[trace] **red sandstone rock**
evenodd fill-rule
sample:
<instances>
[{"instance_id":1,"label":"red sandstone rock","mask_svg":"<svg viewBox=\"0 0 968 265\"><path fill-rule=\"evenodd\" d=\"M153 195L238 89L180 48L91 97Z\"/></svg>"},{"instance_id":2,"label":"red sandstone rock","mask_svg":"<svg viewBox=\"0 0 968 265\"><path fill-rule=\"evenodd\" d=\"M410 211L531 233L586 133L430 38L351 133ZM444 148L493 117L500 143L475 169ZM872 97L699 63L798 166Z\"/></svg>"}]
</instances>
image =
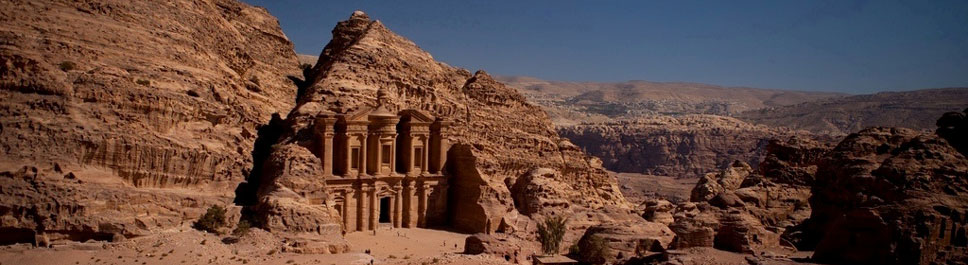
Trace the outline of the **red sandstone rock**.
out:
<instances>
[{"instance_id":1,"label":"red sandstone rock","mask_svg":"<svg viewBox=\"0 0 968 265\"><path fill-rule=\"evenodd\" d=\"M926 135L909 129L887 128L871 128L848 136L820 162L810 203L813 209L805 234L816 235L816 251L814 256L818 261L840 263L871 264L933 264L965 260L968 255L968 236L965 232L968 222L965 217L968 212L968 160L946 141L934 135Z\"/></svg>"},{"instance_id":2,"label":"red sandstone rock","mask_svg":"<svg viewBox=\"0 0 968 265\"><path fill-rule=\"evenodd\" d=\"M290 110L296 88L286 76L300 73L291 44L267 10L228 0L177 1L12 1L0 5L0 73L0 165L0 172L6 172L0 203L3 229L45 233L53 240L111 239L114 233L130 236L143 235L194 220L211 205L230 205L236 187L250 169L255 126L267 122L273 113ZM29 188L19 172L25 166L39 169ZM35 208L50 209L50 213L28 213Z\"/></svg>"}]
</instances>

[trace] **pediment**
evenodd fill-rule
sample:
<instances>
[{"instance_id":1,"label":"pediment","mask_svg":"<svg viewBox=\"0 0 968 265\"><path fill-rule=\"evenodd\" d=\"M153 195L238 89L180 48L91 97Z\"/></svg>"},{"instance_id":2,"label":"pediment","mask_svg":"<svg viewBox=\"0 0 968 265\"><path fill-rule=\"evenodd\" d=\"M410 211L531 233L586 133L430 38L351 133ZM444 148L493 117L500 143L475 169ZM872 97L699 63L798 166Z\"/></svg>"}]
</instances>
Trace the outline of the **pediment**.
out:
<instances>
[{"instance_id":1,"label":"pediment","mask_svg":"<svg viewBox=\"0 0 968 265\"><path fill-rule=\"evenodd\" d=\"M407 109L399 112L398 114L403 120L407 120L413 122L420 122L431 123L436 119L428 113L419 110L413 109Z\"/></svg>"}]
</instances>

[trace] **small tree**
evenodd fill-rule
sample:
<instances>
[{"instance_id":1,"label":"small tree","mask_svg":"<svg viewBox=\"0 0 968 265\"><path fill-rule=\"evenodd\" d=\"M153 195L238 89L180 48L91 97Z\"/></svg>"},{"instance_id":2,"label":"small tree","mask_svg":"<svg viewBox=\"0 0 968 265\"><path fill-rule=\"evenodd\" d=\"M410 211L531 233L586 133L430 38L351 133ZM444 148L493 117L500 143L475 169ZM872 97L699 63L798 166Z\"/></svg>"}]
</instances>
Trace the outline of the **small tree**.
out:
<instances>
[{"instance_id":1,"label":"small tree","mask_svg":"<svg viewBox=\"0 0 968 265\"><path fill-rule=\"evenodd\" d=\"M542 223L538 223L538 239L542 246L542 251L547 255L557 254L560 248L559 247L565 233L567 220L559 216L553 216L548 218Z\"/></svg>"},{"instance_id":2,"label":"small tree","mask_svg":"<svg viewBox=\"0 0 968 265\"><path fill-rule=\"evenodd\" d=\"M233 230L232 234L239 237L243 237L243 236L247 235L251 227L251 225L248 220L243 220L238 223L238 224L234 230Z\"/></svg>"},{"instance_id":3,"label":"small tree","mask_svg":"<svg viewBox=\"0 0 968 265\"><path fill-rule=\"evenodd\" d=\"M218 233L218 229L226 225L225 216L226 210L220 206L214 205L208 209L206 213L201 216L194 224L193 227L196 229L213 233Z\"/></svg>"}]
</instances>

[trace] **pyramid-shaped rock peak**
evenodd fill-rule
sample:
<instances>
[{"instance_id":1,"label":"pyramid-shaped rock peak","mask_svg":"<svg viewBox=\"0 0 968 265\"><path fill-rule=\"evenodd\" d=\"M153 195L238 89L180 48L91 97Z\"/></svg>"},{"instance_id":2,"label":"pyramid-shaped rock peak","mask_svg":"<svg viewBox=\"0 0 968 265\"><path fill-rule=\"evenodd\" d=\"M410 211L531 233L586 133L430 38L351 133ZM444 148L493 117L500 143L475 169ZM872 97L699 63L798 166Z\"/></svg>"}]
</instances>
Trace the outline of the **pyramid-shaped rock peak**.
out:
<instances>
[{"instance_id":1,"label":"pyramid-shaped rock peak","mask_svg":"<svg viewBox=\"0 0 968 265\"><path fill-rule=\"evenodd\" d=\"M577 214L609 207L626 214L630 207L618 189L616 179L607 174L596 158L590 157L556 134L547 115L515 90L496 81L483 71L474 73L439 62L411 41L394 33L378 21L371 20L361 12L355 12L349 19L338 23L333 31L333 39L324 49L317 64L307 71L307 83L297 105L289 115L282 135L278 140L261 176L260 204L254 207L262 220L287 220L280 213L320 213L349 216L331 230L317 229L318 223L306 223L307 227L289 226L276 228L294 231L368 230L379 209L365 206L380 204L365 199L401 201L402 213L387 213L393 224L406 227L414 217L416 226L447 226L467 232L486 232L534 229L533 219L554 212L593 222L610 221L608 214ZM418 174L405 165L419 165L422 161L431 167ZM375 192L362 199L343 194L367 194L368 186ZM408 200L412 194L429 194L421 199ZM397 117L373 114L377 111L395 113ZM421 202L418 213L407 204ZM307 161L302 166L281 161ZM324 202L321 209L310 209L321 205L306 202ZM366 130L370 133L355 134L353 130ZM396 175L409 176L399 180L391 178ZM532 194L515 196L514 191ZM414 158L428 151L425 158ZM353 124L369 124L364 128Z\"/></svg>"}]
</instances>

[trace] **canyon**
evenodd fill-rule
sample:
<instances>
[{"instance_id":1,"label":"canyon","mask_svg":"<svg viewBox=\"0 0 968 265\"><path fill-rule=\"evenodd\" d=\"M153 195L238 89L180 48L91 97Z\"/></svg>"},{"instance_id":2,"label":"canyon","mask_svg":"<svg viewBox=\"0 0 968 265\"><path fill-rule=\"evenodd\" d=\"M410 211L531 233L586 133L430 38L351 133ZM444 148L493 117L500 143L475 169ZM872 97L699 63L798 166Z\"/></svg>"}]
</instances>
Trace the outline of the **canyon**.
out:
<instances>
[{"instance_id":1,"label":"canyon","mask_svg":"<svg viewBox=\"0 0 968 265\"><path fill-rule=\"evenodd\" d=\"M360 10L334 26L332 36L318 56L296 54L277 20L265 9L230 0L122 1L12 1L0 7L0 96L0 251L0 262L74 264L248 264L529 264L547 256L589 264L936 264L968 260L968 145L968 103L964 87L859 95L640 81L609 83L548 81L527 77L506 77L450 66ZM563 220L559 244L549 250L542 244L554 220Z\"/></svg>"}]
</instances>

